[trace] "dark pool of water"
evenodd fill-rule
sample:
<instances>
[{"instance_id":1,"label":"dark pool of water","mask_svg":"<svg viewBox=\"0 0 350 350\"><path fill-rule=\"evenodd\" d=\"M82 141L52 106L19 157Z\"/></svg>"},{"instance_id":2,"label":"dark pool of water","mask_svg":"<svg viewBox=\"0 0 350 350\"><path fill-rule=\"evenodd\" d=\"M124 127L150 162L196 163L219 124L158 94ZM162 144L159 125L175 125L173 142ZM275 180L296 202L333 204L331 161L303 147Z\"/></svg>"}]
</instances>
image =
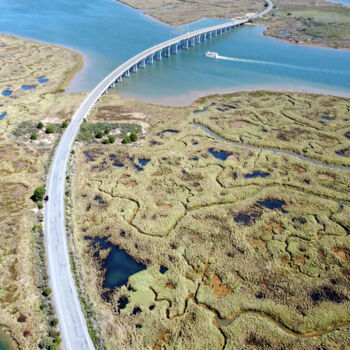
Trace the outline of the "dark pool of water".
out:
<instances>
[{"instance_id":1,"label":"dark pool of water","mask_svg":"<svg viewBox=\"0 0 350 350\"><path fill-rule=\"evenodd\" d=\"M5 96L9 96L13 93L12 92L10 89L6 89L2 91L2 95Z\"/></svg>"},{"instance_id":2,"label":"dark pool of water","mask_svg":"<svg viewBox=\"0 0 350 350\"><path fill-rule=\"evenodd\" d=\"M335 153L340 156L343 156L347 150L348 149L344 149L340 150L336 152Z\"/></svg>"},{"instance_id":3,"label":"dark pool of water","mask_svg":"<svg viewBox=\"0 0 350 350\"><path fill-rule=\"evenodd\" d=\"M243 224L245 226L249 226L252 220L251 216L249 214L243 213L241 213L234 217L234 221L238 223Z\"/></svg>"},{"instance_id":4,"label":"dark pool of water","mask_svg":"<svg viewBox=\"0 0 350 350\"><path fill-rule=\"evenodd\" d=\"M211 148L208 150L210 154L211 154L216 158L222 160L226 160L231 154L232 156L232 153L221 150L220 151L216 151L212 148Z\"/></svg>"},{"instance_id":5,"label":"dark pool of water","mask_svg":"<svg viewBox=\"0 0 350 350\"><path fill-rule=\"evenodd\" d=\"M23 85L22 84L21 89L26 90L30 90L35 88L37 86L33 85Z\"/></svg>"},{"instance_id":6,"label":"dark pool of water","mask_svg":"<svg viewBox=\"0 0 350 350\"><path fill-rule=\"evenodd\" d=\"M138 160L139 164L141 164L143 166L147 165L150 161L150 159L140 159Z\"/></svg>"},{"instance_id":7,"label":"dark pool of water","mask_svg":"<svg viewBox=\"0 0 350 350\"><path fill-rule=\"evenodd\" d=\"M114 162L113 165L114 166L120 168L124 167L124 165L123 164L118 162Z\"/></svg>"},{"instance_id":8,"label":"dark pool of water","mask_svg":"<svg viewBox=\"0 0 350 350\"><path fill-rule=\"evenodd\" d=\"M167 272L168 270L169 269L165 266L160 266L160 273L163 274Z\"/></svg>"},{"instance_id":9,"label":"dark pool of water","mask_svg":"<svg viewBox=\"0 0 350 350\"><path fill-rule=\"evenodd\" d=\"M182 170L182 174L185 175L187 174L187 171L186 170Z\"/></svg>"},{"instance_id":10,"label":"dark pool of water","mask_svg":"<svg viewBox=\"0 0 350 350\"><path fill-rule=\"evenodd\" d=\"M133 162L134 163L132 163L135 168L136 168L138 172L144 171L142 167L141 167L137 164Z\"/></svg>"},{"instance_id":11,"label":"dark pool of water","mask_svg":"<svg viewBox=\"0 0 350 350\"><path fill-rule=\"evenodd\" d=\"M110 154L109 157L110 160L112 160L116 159L116 156L114 154Z\"/></svg>"},{"instance_id":12,"label":"dark pool of water","mask_svg":"<svg viewBox=\"0 0 350 350\"><path fill-rule=\"evenodd\" d=\"M205 108L201 110L194 110L193 113L195 114L202 113L208 110L208 108Z\"/></svg>"},{"instance_id":13,"label":"dark pool of water","mask_svg":"<svg viewBox=\"0 0 350 350\"><path fill-rule=\"evenodd\" d=\"M3 112L5 113L0 114L0 120L2 120L7 114L7 112Z\"/></svg>"},{"instance_id":14,"label":"dark pool of water","mask_svg":"<svg viewBox=\"0 0 350 350\"><path fill-rule=\"evenodd\" d=\"M48 81L48 79L44 76L42 76L38 78L38 82L40 83L44 83Z\"/></svg>"},{"instance_id":15,"label":"dark pool of water","mask_svg":"<svg viewBox=\"0 0 350 350\"><path fill-rule=\"evenodd\" d=\"M163 135L165 133L175 133L175 134L180 132L177 130L169 129L164 130L162 131Z\"/></svg>"},{"instance_id":16,"label":"dark pool of water","mask_svg":"<svg viewBox=\"0 0 350 350\"><path fill-rule=\"evenodd\" d=\"M310 295L311 299L315 302L313 303L327 302L327 301L335 303L341 303L342 301L347 299L345 296L339 293L332 288L328 286L324 286L317 290L313 291Z\"/></svg>"},{"instance_id":17,"label":"dark pool of water","mask_svg":"<svg viewBox=\"0 0 350 350\"><path fill-rule=\"evenodd\" d=\"M197 157L193 157L189 159L193 161L197 161L200 159Z\"/></svg>"},{"instance_id":18,"label":"dark pool of water","mask_svg":"<svg viewBox=\"0 0 350 350\"><path fill-rule=\"evenodd\" d=\"M322 116L321 118L322 120L331 121L335 119L326 116Z\"/></svg>"},{"instance_id":19,"label":"dark pool of water","mask_svg":"<svg viewBox=\"0 0 350 350\"><path fill-rule=\"evenodd\" d=\"M274 199L266 199L262 201L258 201L258 205L259 204L271 210L273 210L278 209L282 211L282 213L288 213L281 207L287 204L286 203L286 202L282 200Z\"/></svg>"},{"instance_id":20,"label":"dark pool of water","mask_svg":"<svg viewBox=\"0 0 350 350\"><path fill-rule=\"evenodd\" d=\"M119 298L118 303L118 308L121 309L125 309L125 308L129 301L127 297L125 296L123 296Z\"/></svg>"},{"instance_id":21,"label":"dark pool of water","mask_svg":"<svg viewBox=\"0 0 350 350\"><path fill-rule=\"evenodd\" d=\"M264 178L270 175L269 173L257 172L252 172L254 173L244 175L245 178L253 178L260 177Z\"/></svg>"},{"instance_id":22,"label":"dark pool of water","mask_svg":"<svg viewBox=\"0 0 350 350\"><path fill-rule=\"evenodd\" d=\"M133 259L123 250L109 242L107 238L100 238L96 237L98 238L91 239L91 245L95 248L102 250L110 249L108 256L102 262L102 267L105 271L103 283L103 287L111 290L117 287L127 284L129 277L134 274L147 268L145 265L138 263ZM108 294L104 296L108 298Z\"/></svg>"},{"instance_id":23,"label":"dark pool of water","mask_svg":"<svg viewBox=\"0 0 350 350\"><path fill-rule=\"evenodd\" d=\"M96 195L94 198L94 200L98 202L100 206L101 205L105 204L105 203L100 196Z\"/></svg>"},{"instance_id":24,"label":"dark pool of water","mask_svg":"<svg viewBox=\"0 0 350 350\"><path fill-rule=\"evenodd\" d=\"M90 161L95 161L95 160L90 154L88 151L85 151L84 154Z\"/></svg>"}]
</instances>

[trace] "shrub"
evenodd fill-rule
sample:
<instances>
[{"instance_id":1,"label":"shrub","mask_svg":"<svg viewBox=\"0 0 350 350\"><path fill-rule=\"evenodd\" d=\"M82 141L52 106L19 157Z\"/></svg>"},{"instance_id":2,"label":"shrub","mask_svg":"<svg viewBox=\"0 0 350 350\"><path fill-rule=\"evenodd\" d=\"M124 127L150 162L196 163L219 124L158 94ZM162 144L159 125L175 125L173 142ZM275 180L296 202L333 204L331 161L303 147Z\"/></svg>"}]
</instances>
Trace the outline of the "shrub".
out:
<instances>
[{"instance_id":1,"label":"shrub","mask_svg":"<svg viewBox=\"0 0 350 350\"><path fill-rule=\"evenodd\" d=\"M103 140L103 144L109 144L110 142L109 138Z\"/></svg>"},{"instance_id":2,"label":"shrub","mask_svg":"<svg viewBox=\"0 0 350 350\"><path fill-rule=\"evenodd\" d=\"M138 140L138 136L135 132L131 132L130 135L130 139L132 142L136 142Z\"/></svg>"},{"instance_id":3,"label":"shrub","mask_svg":"<svg viewBox=\"0 0 350 350\"><path fill-rule=\"evenodd\" d=\"M53 318L51 321L51 325L53 326L57 326L58 322L58 319L57 318Z\"/></svg>"},{"instance_id":4,"label":"shrub","mask_svg":"<svg viewBox=\"0 0 350 350\"><path fill-rule=\"evenodd\" d=\"M44 124L40 121L39 123L38 121L37 127L38 129L42 129L44 126Z\"/></svg>"},{"instance_id":5,"label":"shrub","mask_svg":"<svg viewBox=\"0 0 350 350\"><path fill-rule=\"evenodd\" d=\"M36 133L32 133L30 137L31 140L37 140L37 134Z\"/></svg>"},{"instance_id":6,"label":"shrub","mask_svg":"<svg viewBox=\"0 0 350 350\"><path fill-rule=\"evenodd\" d=\"M38 209L43 209L43 204L44 203L40 202L36 205L38 205Z\"/></svg>"},{"instance_id":7,"label":"shrub","mask_svg":"<svg viewBox=\"0 0 350 350\"><path fill-rule=\"evenodd\" d=\"M122 141L123 144L126 144L131 142L131 140L130 136L125 136L123 140Z\"/></svg>"},{"instance_id":8,"label":"shrub","mask_svg":"<svg viewBox=\"0 0 350 350\"><path fill-rule=\"evenodd\" d=\"M45 193L46 192L45 188L46 187L41 186L37 187L34 191L34 192L32 196L32 200L36 202L43 200Z\"/></svg>"},{"instance_id":9,"label":"shrub","mask_svg":"<svg viewBox=\"0 0 350 350\"><path fill-rule=\"evenodd\" d=\"M103 134L101 130L100 130L96 133L95 137L99 139L101 139L103 136Z\"/></svg>"},{"instance_id":10,"label":"shrub","mask_svg":"<svg viewBox=\"0 0 350 350\"><path fill-rule=\"evenodd\" d=\"M110 129L108 128L105 129L105 133L107 136L110 132Z\"/></svg>"},{"instance_id":11,"label":"shrub","mask_svg":"<svg viewBox=\"0 0 350 350\"><path fill-rule=\"evenodd\" d=\"M43 295L46 297L50 296L52 292L52 291L50 287L45 287L43 290Z\"/></svg>"},{"instance_id":12,"label":"shrub","mask_svg":"<svg viewBox=\"0 0 350 350\"><path fill-rule=\"evenodd\" d=\"M65 129L66 128L68 127L69 122L66 120L61 123L61 127Z\"/></svg>"},{"instance_id":13,"label":"shrub","mask_svg":"<svg viewBox=\"0 0 350 350\"><path fill-rule=\"evenodd\" d=\"M75 150L72 150L71 153L73 156L75 154Z\"/></svg>"},{"instance_id":14,"label":"shrub","mask_svg":"<svg viewBox=\"0 0 350 350\"><path fill-rule=\"evenodd\" d=\"M40 304L40 309L42 310L47 308L48 306L48 304L43 302L43 303Z\"/></svg>"},{"instance_id":15,"label":"shrub","mask_svg":"<svg viewBox=\"0 0 350 350\"><path fill-rule=\"evenodd\" d=\"M54 130L53 126L49 125L46 129L46 133L49 134L53 133L54 131Z\"/></svg>"},{"instance_id":16,"label":"shrub","mask_svg":"<svg viewBox=\"0 0 350 350\"><path fill-rule=\"evenodd\" d=\"M108 138L110 143L114 143L115 141L115 136L111 135L110 134Z\"/></svg>"}]
</instances>

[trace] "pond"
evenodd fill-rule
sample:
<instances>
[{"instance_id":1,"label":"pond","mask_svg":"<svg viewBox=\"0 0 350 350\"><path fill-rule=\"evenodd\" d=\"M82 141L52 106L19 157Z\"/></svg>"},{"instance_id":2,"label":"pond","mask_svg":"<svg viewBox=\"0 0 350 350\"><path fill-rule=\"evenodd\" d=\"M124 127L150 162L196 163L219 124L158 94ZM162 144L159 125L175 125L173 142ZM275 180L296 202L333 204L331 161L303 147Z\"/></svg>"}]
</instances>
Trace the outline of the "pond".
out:
<instances>
[{"instance_id":1,"label":"pond","mask_svg":"<svg viewBox=\"0 0 350 350\"><path fill-rule=\"evenodd\" d=\"M0 332L0 350L11 350L13 349L11 345L10 341L6 335Z\"/></svg>"},{"instance_id":2,"label":"pond","mask_svg":"<svg viewBox=\"0 0 350 350\"><path fill-rule=\"evenodd\" d=\"M117 287L127 284L129 277L134 274L147 268L142 264L137 262L131 257L123 250L109 242L107 238L97 238L99 237L93 239L86 237L87 240L92 240L91 244L94 248L102 250L110 249L108 256L102 260L102 267L105 271L103 282L103 288L112 290ZM104 296L108 298L108 294ZM94 257L97 258L98 254Z\"/></svg>"},{"instance_id":3,"label":"pond","mask_svg":"<svg viewBox=\"0 0 350 350\"><path fill-rule=\"evenodd\" d=\"M211 154L216 158L221 160L225 160L224 161L231 155L232 155L232 153L221 150L220 151L216 151L212 148L211 148L207 151Z\"/></svg>"},{"instance_id":4,"label":"pond","mask_svg":"<svg viewBox=\"0 0 350 350\"><path fill-rule=\"evenodd\" d=\"M260 177L264 178L269 176L271 174L262 172L255 171L257 172L254 172L250 174L245 174L244 177L247 178L255 178Z\"/></svg>"}]
</instances>

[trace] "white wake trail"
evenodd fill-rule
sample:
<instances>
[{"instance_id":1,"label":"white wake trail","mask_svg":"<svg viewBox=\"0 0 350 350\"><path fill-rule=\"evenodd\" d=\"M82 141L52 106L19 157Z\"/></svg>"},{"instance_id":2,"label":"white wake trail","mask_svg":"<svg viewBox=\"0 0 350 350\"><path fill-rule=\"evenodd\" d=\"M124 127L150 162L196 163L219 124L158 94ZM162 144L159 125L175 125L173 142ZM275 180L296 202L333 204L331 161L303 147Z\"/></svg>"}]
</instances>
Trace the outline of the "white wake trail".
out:
<instances>
[{"instance_id":1,"label":"white wake trail","mask_svg":"<svg viewBox=\"0 0 350 350\"><path fill-rule=\"evenodd\" d=\"M259 60L246 59L233 57L221 56L219 55L215 57L218 59L230 61L255 64L268 65L275 66L292 69L303 70L318 72L322 72L343 73L349 73L349 71L342 71L325 69L308 67L301 66L274 62Z\"/></svg>"}]
</instances>

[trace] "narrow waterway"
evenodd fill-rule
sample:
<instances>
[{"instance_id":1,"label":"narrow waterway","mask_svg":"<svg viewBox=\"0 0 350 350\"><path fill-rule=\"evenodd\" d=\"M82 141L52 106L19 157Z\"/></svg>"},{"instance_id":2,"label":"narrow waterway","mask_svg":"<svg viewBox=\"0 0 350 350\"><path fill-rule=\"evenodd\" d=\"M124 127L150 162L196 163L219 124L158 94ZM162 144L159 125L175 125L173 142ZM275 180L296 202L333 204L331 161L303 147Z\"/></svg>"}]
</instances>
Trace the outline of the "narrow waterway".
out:
<instances>
[{"instance_id":1,"label":"narrow waterway","mask_svg":"<svg viewBox=\"0 0 350 350\"><path fill-rule=\"evenodd\" d=\"M264 28L260 26L245 26L179 54L138 72L118 87L117 93L127 97L133 97L153 102L160 102L172 104L187 104L197 97L209 93L257 89L292 90L328 93L350 97L350 51L300 46L262 35ZM153 20L142 12L130 8L113 0L92 0L88 2L81 0L53 0L49 2L42 0L34 2L0 0L0 32L9 33L64 45L84 53L85 63L84 69L73 79L69 91L82 91L91 90L102 78L127 59L150 46L194 29L220 23L220 21L205 19L182 27L172 27ZM205 51L216 51L221 56L229 59L209 59L204 56Z\"/></svg>"},{"instance_id":2,"label":"narrow waterway","mask_svg":"<svg viewBox=\"0 0 350 350\"><path fill-rule=\"evenodd\" d=\"M233 144L238 147L255 150L264 151L269 151L275 153L283 154L295 157L301 160L311 163L315 165L320 166L331 169L336 169L346 171L350 171L350 168L348 167L336 165L332 165L321 162L289 151L270 148L267 148L249 145L236 142L226 139L218 135L211 130L207 127L198 123L193 122L194 126L198 127L204 131L209 135L217 140L222 141Z\"/></svg>"}]
</instances>

